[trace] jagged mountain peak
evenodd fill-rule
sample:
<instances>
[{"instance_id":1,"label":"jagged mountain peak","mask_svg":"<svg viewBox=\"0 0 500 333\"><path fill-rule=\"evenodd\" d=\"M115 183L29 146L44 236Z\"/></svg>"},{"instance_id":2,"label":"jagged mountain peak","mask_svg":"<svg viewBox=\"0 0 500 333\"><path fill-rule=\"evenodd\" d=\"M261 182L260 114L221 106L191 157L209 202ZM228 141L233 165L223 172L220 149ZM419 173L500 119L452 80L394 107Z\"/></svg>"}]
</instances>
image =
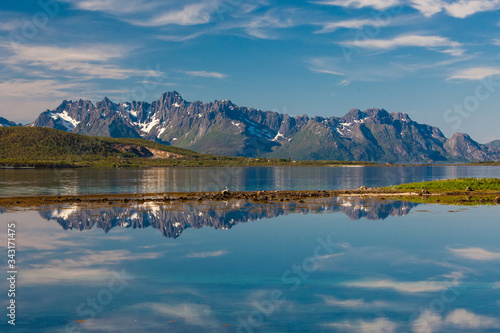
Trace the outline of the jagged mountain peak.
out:
<instances>
[{"instance_id":1,"label":"jagged mountain peak","mask_svg":"<svg viewBox=\"0 0 500 333\"><path fill-rule=\"evenodd\" d=\"M445 142L445 147L451 156L453 158L459 160L477 161L492 160L500 160L500 150L496 148L480 144L472 139L468 134L464 133L455 133L452 137Z\"/></svg>"},{"instance_id":2,"label":"jagged mountain peak","mask_svg":"<svg viewBox=\"0 0 500 333\"><path fill-rule=\"evenodd\" d=\"M342 117L346 122L351 122L355 120L361 120L369 116L365 113L358 109L351 109L346 115Z\"/></svg>"},{"instance_id":3,"label":"jagged mountain peak","mask_svg":"<svg viewBox=\"0 0 500 333\"><path fill-rule=\"evenodd\" d=\"M413 121L407 113L395 112L390 114L393 120L397 120L404 121L412 122Z\"/></svg>"},{"instance_id":4,"label":"jagged mountain peak","mask_svg":"<svg viewBox=\"0 0 500 333\"><path fill-rule=\"evenodd\" d=\"M89 101L77 102L65 101L56 110L43 112L32 125L55 128L81 134L116 137L143 138L194 150L200 153L254 157L289 158L300 160L313 159L354 160L396 162L419 162L424 163L451 160L500 160L500 152L497 148L480 145L464 134L457 134L447 140L438 128L415 122L405 113L398 112L390 113L384 109L351 110L341 117L290 116L281 113L236 105L229 100L218 100L208 103L198 101L186 102L176 90L163 93L158 100L150 103L133 101L116 104L106 97L94 107ZM474 147L474 153L467 152L468 147Z\"/></svg>"},{"instance_id":5,"label":"jagged mountain peak","mask_svg":"<svg viewBox=\"0 0 500 333\"><path fill-rule=\"evenodd\" d=\"M380 109L374 108L372 109L368 109L364 111L365 114L381 123L388 123L392 122L392 118L389 112L384 109Z\"/></svg>"},{"instance_id":6,"label":"jagged mountain peak","mask_svg":"<svg viewBox=\"0 0 500 333\"><path fill-rule=\"evenodd\" d=\"M161 99L172 98L178 98L183 99L181 95L181 94L176 91L171 91L163 93Z\"/></svg>"},{"instance_id":7,"label":"jagged mountain peak","mask_svg":"<svg viewBox=\"0 0 500 333\"><path fill-rule=\"evenodd\" d=\"M119 109L118 105L116 104L107 97L103 97L105 98L101 101L96 103L98 104L95 106L99 109L103 109L107 110L116 111Z\"/></svg>"},{"instance_id":8,"label":"jagged mountain peak","mask_svg":"<svg viewBox=\"0 0 500 333\"><path fill-rule=\"evenodd\" d=\"M472 141L476 142L466 133L462 133L458 132L456 134L455 132L449 140L463 140Z\"/></svg>"}]
</instances>

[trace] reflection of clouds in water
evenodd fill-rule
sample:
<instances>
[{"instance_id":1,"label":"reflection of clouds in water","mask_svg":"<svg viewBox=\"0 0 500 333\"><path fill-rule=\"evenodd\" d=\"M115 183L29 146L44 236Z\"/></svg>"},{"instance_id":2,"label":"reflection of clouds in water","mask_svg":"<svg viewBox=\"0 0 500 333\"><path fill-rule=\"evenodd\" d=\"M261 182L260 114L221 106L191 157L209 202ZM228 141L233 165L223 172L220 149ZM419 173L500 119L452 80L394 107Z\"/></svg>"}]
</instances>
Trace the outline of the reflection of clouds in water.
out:
<instances>
[{"instance_id":1,"label":"reflection of clouds in water","mask_svg":"<svg viewBox=\"0 0 500 333\"><path fill-rule=\"evenodd\" d=\"M500 328L500 322L496 319L487 316L479 315L475 314L464 309L458 309L450 313L446 318L445 323L450 324L458 328L463 329L481 329L496 328Z\"/></svg>"},{"instance_id":2,"label":"reflection of clouds in water","mask_svg":"<svg viewBox=\"0 0 500 333\"><path fill-rule=\"evenodd\" d=\"M383 301L379 301L367 302L363 299L343 299L343 300L333 297L325 295L318 295L324 300L324 304L328 306L345 308L354 309L362 309L385 308L391 308L395 306L395 304Z\"/></svg>"},{"instance_id":3,"label":"reflection of clouds in water","mask_svg":"<svg viewBox=\"0 0 500 333\"><path fill-rule=\"evenodd\" d=\"M434 313L429 310L425 310L412 324L412 329L414 333L430 333L437 332L441 328L442 324L442 319L439 315Z\"/></svg>"},{"instance_id":4,"label":"reflection of clouds in water","mask_svg":"<svg viewBox=\"0 0 500 333\"><path fill-rule=\"evenodd\" d=\"M459 265L455 263L448 262L431 259L424 259L420 258L415 255L411 255L407 256L404 256L397 260L393 262L393 265L406 265L410 266L423 265L430 265L442 267L447 268L458 271L472 271L472 269L464 266Z\"/></svg>"},{"instance_id":5,"label":"reflection of clouds in water","mask_svg":"<svg viewBox=\"0 0 500 333\"><path fill-rule=\"evenodd\" d=\"M479 247L472 247L470 248L457 249L449 248L449 249L454 255L463 258L472 260L485 261L496 260L500 260L500 252L491 252Z\"/></svg>"},{"instance_id":6,"label":"reflection of clouds in water","mask_svg":"<svg viewBox=\"0 0 500 333\"><path fill-rule=\"evenodd\" d=\"M221 323L217 319L209 306L187 303L167 304L156 302L145 302L131 305L122 309L118 312L111 313L105 317L90 319L80 324L79 327L86 332L141 332L145 331L150 332L199 332L206 331L210 327L220 328Z\"/></svg>"},{"instance_id":7,"label":"reflection of clouds in water","mask_svg":"<svg viewBox=\"0 0 500 333\"><path fill-rule=\"evenodd\" d=\"M450 313L444 318L438 314L427 310L411 324L414 333L430 333L439 332L444 327L451 329L471 329L475 330L480 329L491 329L500 328L500 321L490 317L476 314L465 309L456 309Z\"/></svg>"},{"instance_id":8,"label":"reflection of clouds in water","mask_svg":"<svg viewBox=\"0 0 500 333\"><path fill-rule=\"evenodd\" d=\"M191 304L187 303L167 305L167 304L151 302L146 302L133 305L132 308L142 312L145 311L159 315L163 317L165 321L183 320L187 325L191 325L204 327L217 325L217 321L208 305Z\"/></svg>"},{"instance_id":9,"label":"reflection of clouds in water","mask_svg":"<svg viewBox=\"0 0 500 333\"><path fill-rule=\"evenodd\" d=\"M399 292L408 293L436 292L445 290L449 287L449 283L444 282L432 281L426 281L404 282L396 281L389 279L381 279L379 280L374 280L354 281L346 282L342 283L343 286L355 288L378 289L391 289Z\"/></svg>"},{"instance_id":10,"label":"reflection of clouds in water","mask_svg":"<svg viewBox=\"0 0 500 333\"><path fill-rule=\"evenodd\" d=\"M378 318L373 320L354 320L346 321L335 323L330 323L323 325L325 326L349 332L372 333L392 333L396 332L397 324L385 318Z\"/></svg>"},{"instance_id":11,"label":"reflection of clouds in water","mask_svg":"<svg viewBox=\"0 0 500 333\"><path fill-rule=\"evenodd\" d=\"M72 236L67 234L57 233L48 234L34 233L30 231L30 232L23 233L18 237L16 246L23 250L33 249L41 251L46 251L58 249L62 247L72 247L86 245L77 242L68 240Z\"/></svg>"},{"instance_id":12,"label":"reflection of clouds in water","mask_svg":"<svg viewBox=\"0 0 500 333\"><path fill-rule=\"evenodd\" d=\"M63 282L72 282L80 284L84 282L90 283L112 277L114 271L108 266L113 265L118 265L126 261L130 261L148 259L156 259L160 257L162 253L148 253L134 254L126 250L102 251L88 251L88 250L74 259L49 259L47 263L30 265L30 268L25 268L19 278L22 283L28 285L42 285L57 284ZM102 265L106 266L106 268L94 268ZM48 253L46 257L53 257L53 254ZM71 253L68 255L73 255L76 253Z\"/></svg>"}]
</instances>

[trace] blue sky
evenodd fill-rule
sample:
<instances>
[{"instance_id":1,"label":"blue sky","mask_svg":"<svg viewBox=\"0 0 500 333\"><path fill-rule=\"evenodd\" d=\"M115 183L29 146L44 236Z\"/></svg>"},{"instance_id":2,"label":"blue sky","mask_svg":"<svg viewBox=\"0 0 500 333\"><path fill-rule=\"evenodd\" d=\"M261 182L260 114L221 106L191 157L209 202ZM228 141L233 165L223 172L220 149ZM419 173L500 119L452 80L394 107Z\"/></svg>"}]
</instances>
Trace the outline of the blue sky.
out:
<instances>
[{"instance_id":1,"label":"blue sky","mask_svg":"<svg viewBox=\"0 0 500 333\"><path fill-rule=\"evenodd\" d=\"M95 102L106 96L115 101L136 100L152 101L158 99L162 92L176 90L187 100L212 101L218 99L229 99L239 105L299 115L343 116L350 108L384 108L391 112L407 112L413 120L440 127L447 136L464 131L482 143L500 138L500 0L320 0L314 1L244 0L188 0L184 1L138 0L26 0L22 1L3 1L0 5L0 116L23 123L31 121L43 110L57 106L63 99L90 99Z\"/></svg>"}]
</instances>

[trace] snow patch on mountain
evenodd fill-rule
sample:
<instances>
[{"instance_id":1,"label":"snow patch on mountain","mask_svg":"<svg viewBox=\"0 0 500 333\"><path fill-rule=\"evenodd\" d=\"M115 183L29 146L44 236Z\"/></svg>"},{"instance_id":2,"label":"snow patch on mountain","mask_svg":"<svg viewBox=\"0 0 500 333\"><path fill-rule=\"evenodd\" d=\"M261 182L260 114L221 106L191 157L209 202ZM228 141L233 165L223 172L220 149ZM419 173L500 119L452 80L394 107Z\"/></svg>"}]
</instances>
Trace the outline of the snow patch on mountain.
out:
<instances>
[{"instance_id":1,"label":"snow patch on mountain","mask_svg":"<svg viewBox=\"0 0 500 333\"><path fill-rule=\"evenodd\" d=\"M61 125L65 127L67 131L72 131L80 122L71 117L65 109L63 112L59 113L49 112L48 114L52 119L60 121Z\"/></svg>"},{"instance_id":2,"label":"snow patch on mountain","mask_svg":"<svg viewBox=\"0 0 500 333\"><path fill-rule=\"evenodd\" d=\"M160 119L159 119L157 114L155 114L152 119L148 122L143 122L145 123L139 122L132 122L132 124L140 129L140 131L145 133L146 134L150 133L152 129L156 126L160 124Z\"/></svg>"},{"instance_id":3,"label":"snow patch on mountain","mask_svg":"<svg viewBox=\"0 0 500 333\"><path fill-rule=\"evenodd\" d=\"M270 141L272 141L276 142L280 140L280 139L285 140L290 142L291 140L291 138L286 138L282 133L278 132L276 136Z\"/></svg>"}]
</instances>

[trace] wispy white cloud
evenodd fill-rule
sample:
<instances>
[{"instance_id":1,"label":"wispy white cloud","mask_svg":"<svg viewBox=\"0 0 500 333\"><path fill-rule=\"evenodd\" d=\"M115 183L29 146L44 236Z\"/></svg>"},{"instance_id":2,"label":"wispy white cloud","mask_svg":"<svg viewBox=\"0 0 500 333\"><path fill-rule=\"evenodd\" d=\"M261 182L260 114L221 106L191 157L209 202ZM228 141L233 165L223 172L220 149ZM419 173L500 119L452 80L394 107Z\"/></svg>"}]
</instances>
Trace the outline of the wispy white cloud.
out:
<instances>
[{"instance_id":1,"label":"wispy white cloud","mask_svg":"<svg viewBox=\"0 0 500 333\"><path fill-rule=\"evenodd\" d=\"M235 27L240 27L250 36L261 39L276 39L277 37L274 31L278 29L288 28L293 27L299 24L296 17L296 10L280 10L272 9L262 15L253 15L249 20L245 20L236 23Z\"/></svg>"},{"instance_id":2,"label":"wispy white cloud","mask_svg":"<svg viewBox=\"0 0 500 333\"><path fill-rule=\"evenodd\" d=\"M343 283L344 286L357 288L378 289L392 289L399 292L407 293L411 293L434 292L441 291L447 289L447 285L443 282L433 281L427 281L405 282L396 281L388 279L383 280L375 280L353 281Z\"/></svg>"},{"instance_id":3,"label":"wispy white cloud","mask_svg":"<svg viewBox=\"0 0 500 333\"><path fill-rule=\"evenodd\" d=\"M474 313L468 311L464 309L458 309L446 316L445 323L450 324L458 328L463 329L472 329L476 330L481 329L487 329L500 328L500 321L494 318L482 315L478 315Z\"/></svg>"},{"instance_id":4,"label":"wispy white cloud","mask_svg":"<svg viewBox=\"0 0 500 333\"><path fill-rule=\"evenodd\" d=\"M464 18L479 12L491 11L496 10L500 8L500 0L460 0L450 3L444 3L444 7L448 14L454 17L459 18Z\"/></svg>"},{"instance_id":5,"label":"wispy white cloud","mask_svg":"<svg viewBox=\"0 0 500 333\"><path fill-rule=\"evenodd\" d=\"M500 260L500 252L491 252L486 250L482 248L472 248L456 249L450 248L449 250L455 255L462 258L473 260L483 261ZM498 73L500 75L500 68Z\"/></svg>"},{"instance_id":6,"label":"wispy white cloud","mask_svg":"<svg viewBox=\"0 0 500 333\"><path fill-rule=\"evenodd\" d=\"M396 332L397 324L385 318L379 318L372 320L357 320L329 323L328 323L323 326L334 328L346 332L375 333L392 333Z\"/></svg>"},{"instance_id":7,"label":"wispy white cloud","mask_svg":"<svg viewBox=\"0 0 500 333\"><path fill-rule=\"evenodd\" d=\"M224 79L228 77L226 74L218 72L200 71L185 71L186 74L192 76L200 77L211 78Z\"/></svg>"},{"instance_id":8,"label":"wispy white cloud","mask_svg":"<svg viewBox=\"0 0 500 333\"><path fill-rule=\"evenodd\" d=\"M356 8L371 7L379 10L383 10L400 4L400 0L322 0L320 1L314 1L312 2L321 5L328 5L344 7L352 7Z\"/></svg>"},{"instance_id":9,"label":"wispy white cloud","mask_svg":"<svg viewBox=\"0 0 500 333\"><path fill-rule=\"evenodd\" d=\"M458 18L465 18L476 13L496 10L500 8L500 0L458 0L451 2L440 0L411 0L410 5L421 12L424 15L428 17L443 11L450 16Z\"/></svg>"},{"instance_id":10,"label":"wispy white cloud","mask_svg":"<svg viewBox=\"0 0 500 333\"><path fill-rule=\"evenodd\" d=\"M227 254L227 251L219 250L220 251L216 251L208 252L210 251L205 252L201 252L188 254L184 257L191 258L205 258L218 257L223 256Z\"/></svg>"},{"instance_id":11,"label":"wispy white cloud","mask_svg":"<svg viewBox=\"0 0 500 333\"><path fill-rule=\"evenodd\" d=\"M424 16L429 17L442 11L443 9L443 1L439 0L410 0L410 5L414 8L421 12Z\"/></svg>"},{"instance_id":12,"label":"wispy white cloud","mask_svg":"<svg viewBox=\"0 0 500 333\"><path fill-rule=\"evenodd\" d=\"M494 45L499 46L500 46L500 39L492 39L491 43Z\"/></svg>"},{"instance_id":13,"label":"wispy white cloud","mask_svg":"<svg viewBox=\"0 0 500 333\"><path fill-rule=\"evenodd\" d=\"M75 8L82 10L107 12L116 14L133 13L143 12L152 10L160 5L157 1L137 0L59 0L71 4Z\"/></svg>"},{"instance_id":14,"label":"wispy white cloud","mask_svg":"<svg viewBox=\"0 0 500 333\"><path fill-rule=\"evenodd\" d=\"M348 41L341 43L344 45L358 48L369 49L389 50L401 47L408 47L437 48L446 48L439 51L449 53L455 56L463 55L464 50L461 49L461 44L445 37L437 36L413 35L404 35L402 36L398 36L391 39L372 39Z\"/></svg>"},{"instance_id":15,"label":"wispy white cloud","mask_svg":"<svg viewBox=\"0 0 500 333\"><path fill-rule=\"evenodd\" d=\"M142 70L122 68L114 63L119 59L127 56L131 49L116 45L93 45L77 47L67 47L47 46L27 45L21 44L16 46L16 52L0 60L0 62L18 69L23 69L28 72L32 70L26 66L31 66L37 68L41 68L46 71L48 75L54 74L53 71L60 71L64 72L65 76L78 75L80 79L85 78L124 79L134 76L158 76L163 74L152 70Z\"/></svg>"},{"instance_id":16,"label":"wispy white cloud","mask_svg":"<svg viewBox=\"0 0 500 333\"><path fill-rule=\"evenodd\" d=\"M11 79L6 81L0 82L0 96L8 97L37 98L41 97L44 98L48 96L52 98L57 97L63 98L67 96L70 89L79 88L81 89L87 86L79 83L66 83L53 80L44 80Z\"/></svg>"},{"instance_id":17,"label":"wispy white cloud","mask_svg":"<svg viewBox=\"0 0 500 333\"><path fill-rule=\"evenodd\" d=\"M454 73L448 78L449 80L453 79L474 80L480 80L493 75L500 75L500 67L474 67L471 68L459 70Z\"/></svg>"},{"instance_id":18,"label":"wispy white cloud","mask_svg":"<svg viewBox=\"0 0 500 333\"><path fill-rule=\"evenodd\" d=\"M210 22L212 13L216 11L217 7L214 1L209 2L205 2L189 4L185 5L182 9L174 10L168 10L162 13L155 15L149 19L144 20L142 19L131 19L126 21L134 25L150 27L157 26L163 26L172 24L185 26L190 25L206 24Z\"/></svg>"},{"instance_id":19,"label":"wispy white cloud","mask_svg":"<svg viewBox=\"0 0 500 333\"><path fill-rule=\"evenodd\" d=\"M330 22L322 24L322 28L314 33L318 34L334 32L335 31L342 28L351 29L361 29L366 26L376 26L380 27L389 25L389 21L379 21L372 19L352 19L348 20L343 20L334 22Z\"/></svg>"},{"instance_id":20,"label":"wispy white cloud","mask_svg":"<svg viewBox=\"0 0 500 333\"><path fill-rule=\"evenodd\" d=\"M335 69L330 63L330 59L326 58L322 58L315 57L308 59L309 66L309 70L318 73L328 74L332 75L343 76L344 74Z\"/></svg>"},{"instance_id":21,"label":"wispy white cloud","mask_svg":"<svg viewBox=\"0 0 500 333\"><path fill-rule=\"evenodd\" d=\"M158 39L167 41L176 42L182 42L194 39L204 35L208 33L208 30L203 30L191 34L181 35L165 35L167 34L159 35L157 37Z\"/></svg>"},{"instance_id":22,"label":"wispy white cloud","mask_svg":"<svg viewBox=\"0 0 500 333\"><path fill-rule=\"evenodd\" d=\"M340 73L333 70L324 69L318 68L311 68L310 70L314 72L320 73L333 75L337 75L341 76L345 74Z\"/></svg>"},{"instance_id":23,"label":"wispy white cloud","mask_svg":"<svg viewBox=\"0 0 500 333\"><path fill-rule=\"evenodd\" d=\"M0 23L0 31L12 31L21 28L23 24L21 20L2 20Z\"/></svg>"}]
</instances>

